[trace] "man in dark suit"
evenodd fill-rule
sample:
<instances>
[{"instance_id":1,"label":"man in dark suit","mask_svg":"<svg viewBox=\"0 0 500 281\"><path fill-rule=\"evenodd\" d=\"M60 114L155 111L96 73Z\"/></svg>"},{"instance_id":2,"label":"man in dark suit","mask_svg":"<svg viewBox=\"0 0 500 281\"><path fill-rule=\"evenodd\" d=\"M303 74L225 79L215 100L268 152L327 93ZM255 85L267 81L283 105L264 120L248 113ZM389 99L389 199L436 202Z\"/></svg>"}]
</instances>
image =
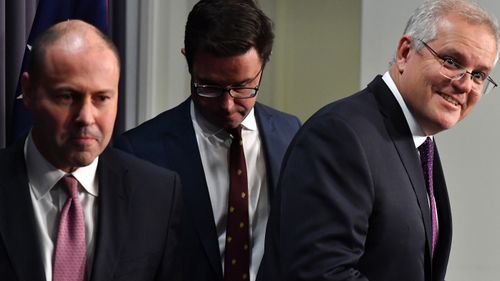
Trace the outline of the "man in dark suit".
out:
<instances>
[{"instance_id":1,"label":"man in dark suit","mask_svg":"<svg viewBox=\"0 0 500 281\"><path fill-rule=\"evenodd\" d=\"M451 245L452 227L450 206L444 177L436 146L432 142L433 135L451 127L468 115L484 93L496 85L489 76L495 64L498 52L498 26L481 8L465 1L444 0L426 2L414 12L397 47L395 59L385 75L377 77L361 92L326 106L307 121L292 142L284 160L277 199L281 206L273 209L269 222L262 280L409 281L444 281Z\"/></svg>"},{"instance_id":2,"label":"man in dark suit","mask_svg":"<svg viewBox=\"0 0 500 281\"><path fill-rule=\"evenodd\" d=\"M185 216L182 238L184 262L184 280L194 281L203 280L254 280L263 256L266 225L270 207L270 201L277 183L281 161L289 142L300 126L299 120L295 117L278 111L257 102L256 99L265 64L268 60L272 49L273 35L271 22L251 0L232 0L199 1L190 12L186 26L185 45L182 51L186 58L191 76L191 97L178 106L127 132L115 141L115 146L162 166L178 172L183 183L184 212ZM232 194L237 191L241 190L242 201L248 207L239 226L245 233L250 242L242 246L245 261L228 254L228 247L237 239L226 231L234 208L231 202ZM241 128L247 180L244 187L231 185L229 151L235 137L228 132L234 128ZM240 265L246 268L236 273L234 268Z\"/></svg>"},{"instance_id":3,"label":"man in dark suit","mask_svg":"<svg viewBox=\"0 0 500 281\"><path fill-rule=\"evenodd\" d=\"M179 178L176 174L117 150L107 147L112 134L117 108L119 71L120 67L117 51L111 42L96 28L84 22L70 20L55 25L43 33L32 47L31 69L22 75L24 102L33 115L33 127L27 138L0 152L0 279L5 281L120 280L180 280L179 262L180 208L181 199Z\"/></svg>"}]
</instances>

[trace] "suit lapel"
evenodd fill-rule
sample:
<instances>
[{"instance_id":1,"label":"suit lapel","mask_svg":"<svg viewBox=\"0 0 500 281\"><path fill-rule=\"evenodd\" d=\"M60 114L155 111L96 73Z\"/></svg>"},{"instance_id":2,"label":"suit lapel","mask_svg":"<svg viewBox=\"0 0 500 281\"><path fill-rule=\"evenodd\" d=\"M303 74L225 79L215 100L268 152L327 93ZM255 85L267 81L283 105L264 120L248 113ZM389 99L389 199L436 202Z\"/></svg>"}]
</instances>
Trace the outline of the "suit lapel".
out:
<instances>
[{"instance_id":1,"label":"suit lapel","mask_svg":"<svg viewBox=\"0 0 500 281\"><path fill-rule=\"evenodd\" d=\"M388 132L400 157L402 163L408 175L417 199L421 212L427 238L427 244L429 255L431 251L432 231L431 218L423 172L420 165L418 153L412 138L411 132L409 128L402 110L391 92L379 75L372 83L368 86L374 94L380 106L381 111L385 117L385 124Z\"/></svg>"},{"instance_id":2,"label":"suit lapel","mask_svg":"<svg viewBox=\"0 0 500 281\"><path fill-rule=\"evenodd\" d=\"M451 246L452 228L452 224L451 209L447 189L441 164L439 154L436 147L436 142L435 144L435 154L433 170L434 182L434 190L438 212L439 230L439 238L433 262L433 280L444 280Z\"/></svg>"},{"instance_id":3,"label":"suit lapel","mask_svg":"<svg viewBox=\"0 0 500 281\"><path fill-rule=\"evenodd\" d=\"M41 252L35 224L34 212L30 196L27 172L24 161L23 146L24 142L19 142L9 150L10 154L8 164L1 170L6 172L1 178L9 180L1 182L0 191L0 235L3 241L11 263L20 281L45 280L45 272L44 272Z\"/></svg>"},{"instance_id":4,"label":"suit lapel","mask_svg":"<svg viewBox=\"0 0 500 281\"><path fill-rule=\"evenodd\" d=\"M128 198L130 190L124 178L126 175L127 171L122 169L119 161L113 159L108 150L100 155L97 173L98 173L99 185L98 226L96 236L96 241L93 266L90 280L111 280L116 269L121 246L125 242L124 239L128 225L127 215L129 208L129 202Z\"/></svg>"},{"instance_id":5,"label":"suit lapel","mask_svg":"<svg viewBox=\"0 0 500 281\"><path fill-rule=\"evenodd\" d=\"M422 169L418 160L418 154L416 151L414 143L412 139L406 140L399 133L398 129L394 127L389 129L389 124L387 124L389 132L393 138L394 144L400 156L402 163L406 170L417 198L418 203L421 211L428 243L427 244L429 253L431 252L432 230L431 218L426 188Z\"/></svg>"},{"instance_id":6,"label":"suit lapel","mask_svg":"<svg viewBox=\"0 0 500 281\"><path fill-rule=\"evenodd\" d=\"M269 113L263 110L264 108L257 103L256 102L255 107L255 112L257 124L259 129L259 134L261 135L263 147L265 152L266 166L270 195L274 194L276 189L281 161L274 152L273 146L278 145L282 143L282 141L276 133L276 127L272 114Z\"/></svg>"},{"instance_id":7,"label":"suit lapel","mask_svg":"<svg viewBox=\"0 0 500 281\"><path fill-rule=\"evenodd\" d=\"M168 163L167 167L175 170L180 174L182 181L184 202L185 202L184 214L192 224L196 231L211 264L218 276L222 279L222 273L220 252L218 244L218 240L210 198L196 138L190 115L190 98L179 107L180 113L175 115L178 119L173 123L177 126L165 135L163 143L165 145L166 159L175 159L176 163Z\"/></svg>"}]
</instances>

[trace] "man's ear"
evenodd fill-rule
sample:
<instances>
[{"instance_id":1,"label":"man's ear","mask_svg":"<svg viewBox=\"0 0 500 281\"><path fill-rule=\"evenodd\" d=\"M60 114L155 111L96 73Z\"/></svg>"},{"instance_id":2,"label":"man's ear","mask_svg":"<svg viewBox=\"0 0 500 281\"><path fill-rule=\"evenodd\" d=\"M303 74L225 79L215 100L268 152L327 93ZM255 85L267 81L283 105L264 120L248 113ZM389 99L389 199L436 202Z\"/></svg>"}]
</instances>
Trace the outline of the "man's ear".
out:
<instances>
[{"instance_id":1,"label":"man's ear","mask_svg":"<svg viewBox=\"0 0 500 281\"><path fill-rule=\"evenodd\" d=\"M189 62L186 56L186 50L185 48L181 48L181 52L185 58L188 65L188 70L190 74L192 73L191 70L192 70L189 64Z\"/></svg>"},{"instance_id":2,"label":"man's ear","mask_svg":"<svg viewBox=\"0 0 500 281\"><path fill-rule=\"evenodd\" d=\"M412 56L412 52L411 51L413 47L412 42L413 42L411 37L407 35L404 35L400 40L398 44L396 52L395 63L399 72L401 73L404 71L406 64L411 57Z\"/></svg>"},{"instance_id":3,"label":"man's ear","mask_svg":"<svg viewBox=\"0 0 500 281\"><path fill-rule=\"evenodd\" d=\"M30 76L28 72L24 72L21 77L21 86L22 90L23 102L26 107L26 108L31 109L33 102L33 89L34 85L33 84L33 80Z\"/></svg>"}]
</instances>

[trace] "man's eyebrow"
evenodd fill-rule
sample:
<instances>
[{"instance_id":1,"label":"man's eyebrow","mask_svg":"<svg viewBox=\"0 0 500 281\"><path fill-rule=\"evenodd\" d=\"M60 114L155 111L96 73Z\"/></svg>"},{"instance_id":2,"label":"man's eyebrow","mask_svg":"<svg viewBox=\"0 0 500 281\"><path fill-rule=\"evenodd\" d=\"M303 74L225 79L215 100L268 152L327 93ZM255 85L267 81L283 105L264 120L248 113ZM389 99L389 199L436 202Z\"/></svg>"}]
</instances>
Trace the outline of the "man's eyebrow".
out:
<instances>
[{"instance_id":1,"label":"man's eyebrow","mask_svg":"<svg viewBox=\"0 0 500 281\"><path fill-rule=\"evenodd\" d=\"M458 50L452 47L444 49L437 53L442 57L450 57L456 60L460 65L461 66L465 68L469 61L468 60L465 54L464 54ZM472 71L475 72L490 72L491 70L492 69L487 66L483 65L476 65Z\"/></svg>"},{"instance_id":2,"label":"man's eyebrow","mask_svg":"<svg viewBox=\"0 0 500 281\"><path fill-rule=\"evenodd\" d=\"M233 83L226 85L227 86L239 87L244 86L249 83L257 79L263 72L262 66L255 76L246 78L246 79ZM212 80L209 78L199 77L195 79L197 80L199 84L202 84L212 86L216 86L225 87L225 86L223 86L219 83Z\"/></svg>"},{"instance_id":3,"label":"man's eyebrow","mask_svg":"<svg viewBox=\"0 0 500 281\"><path fill-rule=\"evenodd\" d=\"M221 85L221 84L210 79L198 78L198 83L201 84L212 86L216 86L225 87ZM227 85L225 86L243 86L255 79L252 77L251 77L244 80L234 83Z\"/></svg>"}]
</instances>

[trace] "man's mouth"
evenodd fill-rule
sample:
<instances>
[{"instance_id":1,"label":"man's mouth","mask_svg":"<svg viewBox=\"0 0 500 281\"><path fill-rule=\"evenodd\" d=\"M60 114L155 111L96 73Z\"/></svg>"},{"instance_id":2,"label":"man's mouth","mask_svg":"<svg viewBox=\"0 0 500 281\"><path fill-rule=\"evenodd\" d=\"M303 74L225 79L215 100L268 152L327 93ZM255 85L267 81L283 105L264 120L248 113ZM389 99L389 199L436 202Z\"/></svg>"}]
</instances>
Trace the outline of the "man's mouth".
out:
<instances>
[{"instance_id":1,"label":"man's mouth","mask_svg":"<svg viewBox=\"0 0 500 281\"><path fill-rule=\"evenodd\" d=\"M461 106L459 102L450 96L443 94L439 94L443 99L452 104L455 106Z\"/></svg>"}]
</instances>

